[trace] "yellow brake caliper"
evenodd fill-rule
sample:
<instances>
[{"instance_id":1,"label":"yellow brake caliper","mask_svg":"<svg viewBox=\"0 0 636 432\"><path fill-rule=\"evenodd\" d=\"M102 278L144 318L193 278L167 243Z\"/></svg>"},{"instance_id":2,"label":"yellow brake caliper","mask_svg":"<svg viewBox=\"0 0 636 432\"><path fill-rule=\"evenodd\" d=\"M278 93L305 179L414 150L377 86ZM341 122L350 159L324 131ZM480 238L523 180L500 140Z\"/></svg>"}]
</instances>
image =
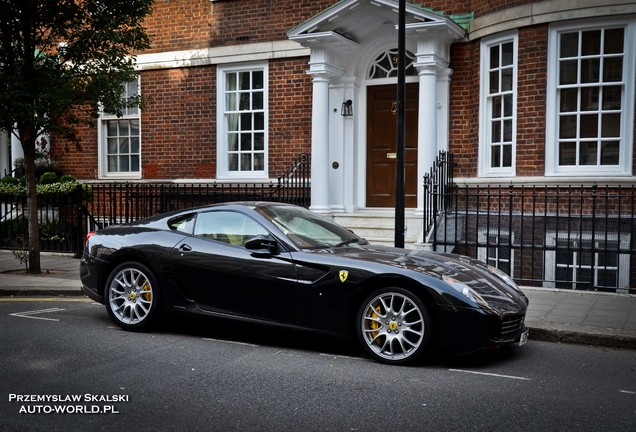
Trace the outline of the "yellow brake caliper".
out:
<instances>
[{"instance_id":1,"label":"yellow brake caliper","mask_svg":"<svg viewBox=\"0 0 636 432\"><path fill-rule=\"evenodd\" d=\"M143 287L143 289L144 293L142 295L145 301L151 301L152 297L151 288L148 282L146 282Z\"/></svg>"},{"instance_id":2,"label":"yellow brake caliper","mask_svg":"<svg viewBox=\"0 0 636 432\"><path fill-rule=\"evenodd\" d=\"M372 330L376 330L380 328L381 324L374 320L380 317L379 316L379 315L374 312L370 317L374 319L370 324L370 329ZM376 344L380 345L380 340L376 339L378 335L378 332L372 332L371 335L375 341ZM381 308L378 304L375 309L378 313L381 312Z\"/></svg>"}]
</instances>

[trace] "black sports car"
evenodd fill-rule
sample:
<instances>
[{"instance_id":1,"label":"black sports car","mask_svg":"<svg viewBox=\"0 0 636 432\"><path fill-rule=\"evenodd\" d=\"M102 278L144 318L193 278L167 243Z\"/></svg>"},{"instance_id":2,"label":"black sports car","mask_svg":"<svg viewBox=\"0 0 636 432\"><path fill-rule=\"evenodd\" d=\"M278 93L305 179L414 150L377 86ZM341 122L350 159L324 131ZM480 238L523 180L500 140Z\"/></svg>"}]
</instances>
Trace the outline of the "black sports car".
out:
<instances>
[{"instance_id":1,"label":"black sports car","mask_svg":"<svg viewBox=\"0 0 636 432\"><path fill-rule=\"evenodd\" d=\"M357 338L368 355L381 362L399 364L411 363L435 345L449 352L467 352L505 344L523 344L528 337L524 322L528 299L507 275L481 262L463 256L376 246L330 220L301 207L277 203L245 203L214 205L163 214L133 223L99 230L88 237L80 268L83 290L91 298L105 305L113 321L124 329L145 330L165 311L182 312L286 326Z\"/></svg>"}]
</instances>

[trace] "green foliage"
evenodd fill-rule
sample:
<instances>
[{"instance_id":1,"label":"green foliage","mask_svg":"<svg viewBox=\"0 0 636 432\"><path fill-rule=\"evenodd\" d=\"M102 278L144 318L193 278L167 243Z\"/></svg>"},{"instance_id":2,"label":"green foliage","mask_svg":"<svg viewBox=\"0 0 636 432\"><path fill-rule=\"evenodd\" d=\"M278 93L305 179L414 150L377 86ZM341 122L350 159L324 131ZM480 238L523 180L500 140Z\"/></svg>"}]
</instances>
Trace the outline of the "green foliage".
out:
<instances>
[{"instance_id":1,"label":"green foliage","mask_svg":"<svg viewBox=\"0 0 636 432\"><path fill-rule=\"evenodd\" d=\"M19 180L11 176L4 176L0 182L3 185L19 185Z\"/></svg>"},{"instance_id":2,"label":"green foliage","mask_svg":"<svg viewBox=\"0 0 636 432\"><path fill-rule=\"evenodd\" d=\"M45 184L38 184L36 188L38 196L56 195L64 195L76 193L78 185L81 185L82 191L83 199L88 199L92 194L92 189L90 185L85 184L81 184L74 180L66 179L68 181ZM26 188L24 184L21 184L0 182L0 196L8 196L17 197L26 195Z\"/></svg>"},{"instance_id":3,"label":"green foliage","mask_svg":"<svg viewBox=\"0 0 636 432\"><path fill-rule=\"evenodd\" d=\"M72 182L76 182L76 180L73 176L66 174L65 174L60 177L59 182L62 183Z\"/></svg>"},{"instance_id":4,"label":"green foliage","mask_svg":"<svg viewBox=\"0 0 636 432\"><path fill-rule=\"evenodd\" d=\"M59 182L59 178L57 174L53 172L46 172L41 175L41 176L39 180L39 184L42 185L46 185L50 184L57 183Z\"/></svg>"}]
</instances>

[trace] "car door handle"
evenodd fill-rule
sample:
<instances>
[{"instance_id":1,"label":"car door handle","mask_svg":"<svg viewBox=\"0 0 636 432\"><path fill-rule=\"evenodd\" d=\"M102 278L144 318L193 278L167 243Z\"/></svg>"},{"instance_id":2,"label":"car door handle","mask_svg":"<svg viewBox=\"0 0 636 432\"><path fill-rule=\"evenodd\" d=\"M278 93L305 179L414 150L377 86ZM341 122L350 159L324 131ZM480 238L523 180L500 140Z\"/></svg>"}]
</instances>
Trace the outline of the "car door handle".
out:
<instances>
[{"instance_id":1,"label":"car door handle","mask_svg":"<svg viewBox=\"0 0 636 432\"><path fill-rule=\"evenodd\" d=\"M190 245L186 244L182 244L179 248L180 251L184 252L188 252L192 251L192 247Z\"/></svg>"}]
</instances>

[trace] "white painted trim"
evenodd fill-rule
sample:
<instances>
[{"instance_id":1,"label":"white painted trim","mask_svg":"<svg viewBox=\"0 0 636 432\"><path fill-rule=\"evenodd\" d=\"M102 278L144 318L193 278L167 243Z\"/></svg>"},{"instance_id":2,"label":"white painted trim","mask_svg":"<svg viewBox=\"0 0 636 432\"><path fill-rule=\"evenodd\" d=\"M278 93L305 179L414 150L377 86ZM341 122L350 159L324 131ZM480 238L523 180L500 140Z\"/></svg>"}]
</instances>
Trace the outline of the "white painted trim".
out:
<instances>
[{"instance_id":1,"label":"white painted trim","mask_svg":"<svg viewBox=\"0 0 636 432\"><path fill-rule=\"evenodd\" d=\"M293 41L286 40L219 47L213 47L189 50L142 54L136 56L136 69L141 70L164 69L234 63L250 61L264 61L274 59L301 57L306 57L310 56L310 50Z\"/></svg>"},{"instance_id":2,"label":"white painted trim","mask_svg":"<svg viewBox=\"0 0 636 432\"><path fill-rule=\"evenodd\" d=\"M268 132L269 126L269 66L267 62L253 62L249 63L235 64L223 66L217 68L216 91L216 105L217 109L216 130L216 143L217 179L222 180L263 180L269 178L268 174L269 162L269 136ZM226 154L227 150L225 115L225 93L226 73L231 72L250 71L263 70L263 88L264 134L264 167L263 171L233 173L228 171Z\"/></svg>"},{"instance_id":3,"label":"white painted trim","mask_svg":"<svg viewBox=\"0 0 636 432\"><path fill-rule=\"evenodd\" d=\"M492 38L484 39L481 44L480 55L480 91L479 114L479 143L478 168L479 176L484 177L511 177L515 175L516 171L517 124L518 76L518 33L515 31L499 35ZM489 93L488 84L488 75L490 57L489 50L491 46L504 44L508 42L513 42L513 78L512 89L513 101L512 124L512 162L511 167L501 168L491 168L489 163L490 161L490 132L489 122L491 117L489 113L488 97Z\"/></svg>"}]
</instances>

